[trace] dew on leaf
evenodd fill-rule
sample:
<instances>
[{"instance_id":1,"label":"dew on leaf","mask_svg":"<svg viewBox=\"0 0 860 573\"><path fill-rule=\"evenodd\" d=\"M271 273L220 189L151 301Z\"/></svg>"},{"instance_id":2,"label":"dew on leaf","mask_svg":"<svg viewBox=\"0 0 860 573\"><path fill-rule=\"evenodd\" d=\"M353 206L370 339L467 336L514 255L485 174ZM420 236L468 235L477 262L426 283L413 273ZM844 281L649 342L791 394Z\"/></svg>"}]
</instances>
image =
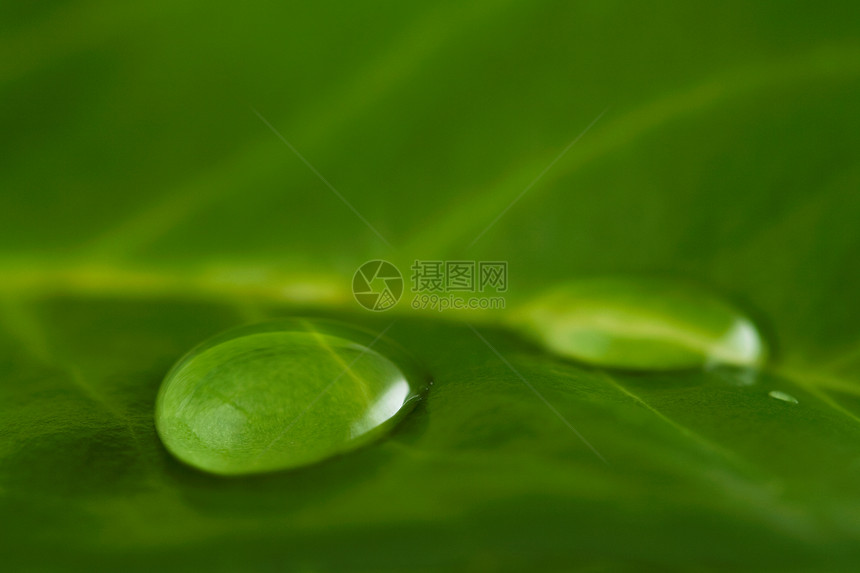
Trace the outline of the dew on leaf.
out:
<instances>
[{"instance_id":1,"label":"dew on leaf","mask_svg":"<svg viewBox=\"0 0 860 573\"><path fill-rule=\"evenodd\" d=\"M768 395L773 398L786 402L794 404L798 404L798 400L793 396L787 393L777 390L769 391Z\"/></svg>"},{"instance_id":2,"label":"dew on leaf","mask_svg":"<svg viewBox=\"0 0 860 573\"><path fill-rule=\"evenodd\" d=\"M511 318L512 325L549 350L563 357L606 367L640 370L668 370L700 367L717 364L744 367L760 366L766 357L766 348L760 332L752 320L723 299L709 292L681 282L652 279L603 278L572 281L553 289L520 308Z\"/></svg>"},{"instance_id":3,"label":"dew on leaf","mask_svg":"<svg viewBox=\"0 0 860 573\"><path fill-rule=\"evenodd\" d=\"M199 469L224 475L260 473L304 466L363 445L387 432L414 405L429 383L421 368L401 349L386 339L353 327L326 321L290 319L237 328L204 342L180 360L167 375L161 387L156 404L156 430L168 450L180 460Z\"/></svg>"}]
</instances>

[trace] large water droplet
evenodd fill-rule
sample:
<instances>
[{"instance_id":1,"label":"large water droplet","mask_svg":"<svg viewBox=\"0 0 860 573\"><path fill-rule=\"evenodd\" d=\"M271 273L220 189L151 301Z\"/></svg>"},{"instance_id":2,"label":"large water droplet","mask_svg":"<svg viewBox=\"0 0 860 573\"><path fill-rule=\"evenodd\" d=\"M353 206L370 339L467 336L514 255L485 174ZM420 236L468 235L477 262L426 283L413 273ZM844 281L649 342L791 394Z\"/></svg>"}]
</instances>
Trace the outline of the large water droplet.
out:
<instances>
[{"instance_id":1,"label":"large water droplet","mask_svg":"<svg viewBox=\"0 0 860 573\"><path fill-rule=\"evenodd\" d=\"M799 404L798 400L793 396L787 393L777 390L773 390L768 393L769 396L776 399L786 402L794 404Z\"/></svg>"},{"instance_id":2,"label":"large water droplet","mask_svg":"<svg viewBox=\"0 0 860 573\"><path fill-rule=\"evenodd\" d=\"M664 370L698 367L710 364L726 364L745 367L760 365L765 358L766 348L759 331L751 320L725 301L707 292L683 283L653 279L585 279L567 283L538 298L514 314L515 325L548 349L562 356L598 365L625 369Z\"/></svg>"},{"instance_id":3,"label":"large water droplet","mask_svg":"<svg viewBox=\"0 0 860 573\"><path fill-rule=\"evenodd\" d=\"M373 334L333 322L291 319L238 328L206 341L179 361L167 375L159 392L156 408L156 428L167 449L181 460L202 470L227 475L258 473L303 466L355 448L381 435L409 410L428 385L428 379L410 357L397 346Z\"/></svg>"}]
</instances>

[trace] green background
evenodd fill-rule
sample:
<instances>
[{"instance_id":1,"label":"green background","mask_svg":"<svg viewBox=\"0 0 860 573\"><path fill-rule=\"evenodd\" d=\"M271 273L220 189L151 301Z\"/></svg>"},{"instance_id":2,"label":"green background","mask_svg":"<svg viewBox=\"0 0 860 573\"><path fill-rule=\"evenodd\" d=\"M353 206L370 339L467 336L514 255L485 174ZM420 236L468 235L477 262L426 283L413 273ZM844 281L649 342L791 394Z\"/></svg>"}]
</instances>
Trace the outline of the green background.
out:
<instances>
[{"instance_id":1,"label":"green background","mask_svg":"<svg viewBox=\"0 0 860 573\"><path fill-rule=\"evenodd\" d=\"M855 2L495 2L231 3L164 1L129 4L110 2L4 2L0 10L0 559L10 569L210 570L570 570L856 570L860 561L860 162L860 6ZM293 314L331 316L380 330L396 319L389 335L425 361L436 381L426 400L384 441L312 468L249 479L224 480L191 471L168 456L155 435L152 414L159 382L174 361L202 339L238 323ZM405 271L414 259L508 260L511 307L562 279L603 274L656 274L696 281L722 293L758 318L777 354L758 376L724 371L639 375L607 372L557 360L493 324L486 314L413 313L404 299L395 311L374 315L359 308L348 289L355 268L373 258L387 258ZM454 318L482 324L481 333L608 461L596 457L469 328ZM260 120L256 109L394 246L387 246ZM605 110L600 120L471 247L470 243ZM767 397L771 389L797 396L796 406Z\"/></svg>"}]
</instances>

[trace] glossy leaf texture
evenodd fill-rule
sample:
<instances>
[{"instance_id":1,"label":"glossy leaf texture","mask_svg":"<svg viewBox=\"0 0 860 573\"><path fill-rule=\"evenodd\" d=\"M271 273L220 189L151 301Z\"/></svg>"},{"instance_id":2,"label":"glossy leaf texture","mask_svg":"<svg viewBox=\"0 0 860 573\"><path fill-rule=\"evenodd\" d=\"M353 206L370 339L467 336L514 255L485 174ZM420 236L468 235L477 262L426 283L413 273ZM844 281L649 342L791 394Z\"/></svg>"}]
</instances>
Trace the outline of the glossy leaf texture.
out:
<instances>
[{"instance_id":1,"label":"glossy leaf texture","mask_svg":"<svg viewBox=\"0 0 860 573\"><path fill-rule=\"evenodd\" d=\"M860 275L859 60L856 2L817 6L732 2L705 5L579 2L312 3L301 5L153 2L132 7L89 1L0 7L0 540L3 570L364 570L368 571L643 570L855 571L860 563ZM187 350L220 331L241 324L295 315L327 317L382 331L428 365L435 386L384 440L297 471L227 480L184 467L162 447L153 424L156 395L165 373ZM558 359L500 326L505 316L477 311L426 314L411 309L408 289L395 309L375 314L358 307L349 288L357 267L376 258L393 262L405 275L415 259L509 261L511 310L557 283L592 276L655 276L706 285L761 324L774 356L759 374L725 368L673 373L620 373Z\"/></svg>"}]
</instances>

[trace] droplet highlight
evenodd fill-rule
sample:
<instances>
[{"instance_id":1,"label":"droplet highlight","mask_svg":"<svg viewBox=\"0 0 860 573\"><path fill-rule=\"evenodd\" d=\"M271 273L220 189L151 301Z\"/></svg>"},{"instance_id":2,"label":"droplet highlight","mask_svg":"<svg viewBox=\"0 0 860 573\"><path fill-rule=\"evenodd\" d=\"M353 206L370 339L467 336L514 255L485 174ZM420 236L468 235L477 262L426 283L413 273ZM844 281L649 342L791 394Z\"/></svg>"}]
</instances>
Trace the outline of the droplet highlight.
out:
<instances>
[{"instance_id":1,"label":"droplet highlight","mask_svg":"<svg viewBox=\"0 0 860 573\"><path fill-rule=\"evenodd\" d=\"M549 291L516 311L512 318L513 325L532 339L554 353L564 357L600 366L637 370L677 370L719 364L743 367L756 367L763 363L767 354L765 342L753 321L729 303L707 291L676 281L649 279L602 278L571 281Z\"/></svg>"},{"instance_id":2,"label":"droplet highlight","mask_svg":"<svg viewBox=\"0 0 860 573\"><path fill-rule=\"evenodd\" d=\"M780 391L775 390L769 392L768 395L773 398L786 402L793 404L799 404L798 400L793 396L787 393Z\"/></svg>"},{"instance_id":3,"label":"droplet highlight","mask_svg":"<svg viewBox=\"0 0 860 573\"><path fill-rule=\"evenodd\" d=\"M372 332L329 321L291 319L238 328L206 341L181 359L166 376L158 395L156 407L156 430L168 450L178 459L201 470L222 475L254 474L304 466L359 447L384 434L410 410L430 384L427 375L403 349Z\"/></svg>"}]
</instances>

